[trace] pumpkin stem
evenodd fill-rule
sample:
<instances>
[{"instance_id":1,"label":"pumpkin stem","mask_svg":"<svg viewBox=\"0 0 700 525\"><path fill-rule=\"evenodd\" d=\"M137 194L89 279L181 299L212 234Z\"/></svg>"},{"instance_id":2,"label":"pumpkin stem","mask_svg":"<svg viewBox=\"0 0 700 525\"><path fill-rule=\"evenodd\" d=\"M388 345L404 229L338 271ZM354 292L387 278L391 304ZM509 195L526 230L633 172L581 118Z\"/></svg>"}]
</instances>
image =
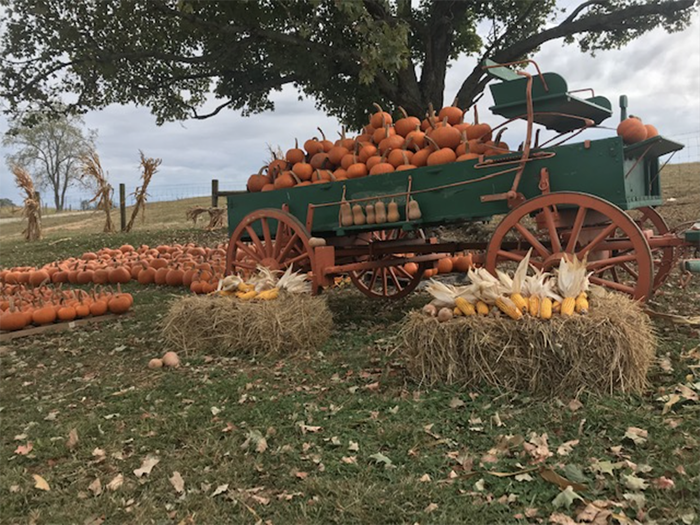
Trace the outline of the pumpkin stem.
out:
<instances>
[{"instance_id":1,"label":"pumpkin stem","mask_svg":"<svg viewBox=\"0 0 700 525\"><path fill-rule=\"evenodd\" d=\"M439 151L440 149L433 139L426 135L425 138L425 140L429 142L433 149L433 151Z\"/></svg>"},{"instance_id":2,"label":"pumpkin stem","mask_svg":"<svg viewBox=\"0 0 700 525\"><path fill-rule=\"evenodd\" d=\"M479 124L478 108L476 104L475 103L473 113L474 111L474 125Z\"/></svg>"},{"instance_id":3,"label":"pumpkin stem","mask_svg":"<svg viewBox=\"0 0 700 525\"><path fill-rule=\"evenodd\" d=\"M404 108L400 106L398 106L398 109L401 114L402 114L403 118L408 118L409 116Z\"/></svg>"},{"instance_id":4,"label":"pumpkin stem","mask_svg":"<svg viewBox=\"0 0 700 525\"><path fill-rule=\"evenodd\" d=\"M539 146L540 129L537 129L536 132L535 137L534 148L538 148Z\"/></svg>"},{"instance_id":5,"label":"pumpkin stem","mask_svg":"<svg viewBox=\"0 0 700 525\"><path fill-rule=\"evenodd\" d=\"M405 140L403 145L402 146L402 150L404 150L408 149L413 142L413 136L408 136Z\"/></svg>"},{"instance_id":6,"label":"pumpkin stem","mask_svg":"<svg viewBox=\"0 0 700 525\"><path fill-rule=\"evenodd\" d=\"M456 95L451 105L453 107L459 107L458 104L459 97L457 96Z\"/></svg>"},{"instance_id":7,"label":"pumpkin stem","mask_svg":"<svg viewBox=\"0 0 700 525\"><path fill-rule=\"evenodd\" d=\"M325 134L320 127L317 127L317 128L320 133L322 137L322 140L326 141L326 138Z\"/></svg>"}]
</instances>

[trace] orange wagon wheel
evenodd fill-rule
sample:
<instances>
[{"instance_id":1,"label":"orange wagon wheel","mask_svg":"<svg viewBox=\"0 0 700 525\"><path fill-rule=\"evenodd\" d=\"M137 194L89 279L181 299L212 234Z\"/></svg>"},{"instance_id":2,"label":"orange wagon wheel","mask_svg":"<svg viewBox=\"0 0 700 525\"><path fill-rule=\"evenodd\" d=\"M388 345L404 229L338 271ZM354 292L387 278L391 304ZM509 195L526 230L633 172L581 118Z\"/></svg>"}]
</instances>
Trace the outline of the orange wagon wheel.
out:
<instances>
[{"instance_id":1,"label":"orange wagon wheel","mask_svg":"<svg viewBox=\"0 0 700 525\"><path fill-rule=\"evenodd\" d=\"M642 231L632 218L618 207L603 199L588 194L569 192L556 192L529 199L506 215L496 229L489 244L486 256L486 268L493 274L497 266L518 264L529 248L533 248L531 264L550 272L557 267L564 254L575 255L580 259L587 257L590 282L614 291L625 293L638 300L646 300L651 296L653 288L653 261L649 245Z\"/></svg>"},{"instance_id":2,"label":"orange wagon wheel","mask_svg":"<svg viewBox=\"0 0 700 525\"><path fill-rule=\"evenodd\" d=\"M664 219L654 208L648 206L626 211L633 219L643 232L649 231L656 236L663 236L671 231ZM653 286L654 292L663 285L674 266L675 250L674 246L664 246L666 247L655 248L651 250L654 264L654 277Z\"/></svg>"},{"instance_id":3,"label":"orange wagon wheel","mask_svg":"<svg viewBox=\"0 0 700 525\"><path fill-rule=\"evenodd\" d=\"M408 273L403 264L399 264L363 270L352 271L349 275L352 282L363 294L371 298L392 299L398 299L407 295L415 289L421 281L423 273L427 267L425 263L417 263L417 271ZM408 234L400 229L373 231L358 237L355 244L362 245L368 245L385 241L400 240ZM374 261L391 258L391 255L381 255L377 256L370 256L359 259L358 262L365 261ZM423 237L423 232L419 230L417 234Z\"/></svg>"},{"instance_id":4,"label":"orange wagon wheel","mask_svg":"<svg viewBox=\"0 0 700 525\"><path fill-rule=\"evenodd\" d=\"M246 276L254 272L259 264L273 270L285 270L291 265L294 269L315 274L316 267L313 249L309 244L310 235L303 224L295 217L284 211L275 209L262 209L251 213L244 217L235 229L228 244L226 263L226 274L238 274ZM314 281L314 292L318 289Z\"/></svg>"}]
</instances>

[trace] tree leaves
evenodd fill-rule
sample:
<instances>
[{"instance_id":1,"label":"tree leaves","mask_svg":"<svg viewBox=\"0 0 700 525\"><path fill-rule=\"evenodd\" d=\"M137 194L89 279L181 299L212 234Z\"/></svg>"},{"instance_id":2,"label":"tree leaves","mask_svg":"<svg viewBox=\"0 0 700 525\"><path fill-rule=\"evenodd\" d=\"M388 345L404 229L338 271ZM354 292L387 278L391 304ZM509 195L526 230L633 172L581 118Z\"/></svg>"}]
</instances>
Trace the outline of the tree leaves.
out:
<instances>
[{"instance_id":1,"label":"tree leaves","mask_svg":"<svg viewBox=\"0 0 700 525\"><path fill-rule=\"evenodd\" d=\"M569 485L553 499L552 503L555 508L559 508L563 506L569 508L574 501L579 500L583 501L583 499L580 495L576 493L571 485Z\"/></svg>"}]
</instances>

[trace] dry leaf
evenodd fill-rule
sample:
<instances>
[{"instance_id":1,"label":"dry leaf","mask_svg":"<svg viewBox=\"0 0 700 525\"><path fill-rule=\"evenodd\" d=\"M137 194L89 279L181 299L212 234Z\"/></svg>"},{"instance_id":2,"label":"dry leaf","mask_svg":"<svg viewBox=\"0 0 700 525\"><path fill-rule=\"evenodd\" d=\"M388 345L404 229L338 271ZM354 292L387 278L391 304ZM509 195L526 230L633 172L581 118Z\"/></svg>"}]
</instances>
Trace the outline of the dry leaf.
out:
<instances>
[{"instance_id":1,"label":"dry leaf","mask_svg":"<svg viewBox=\"0 0 700 525\"><path fill-rule=\"evenodd\" d=\"M560 489L564 490L570 486L575 490L582 491L586 491L586 486L579 483L573 482L561 476L552 470L547 468L541 468L539 472L540 476L544 479L549 482L557 485Z\"/></svg>"},{"instance_id":2,"label":"dry leaf","mask_svg":"<svg viewBox=\"0 0 700 525\"><path fill-rule=\"evenodd\" d=\"M623 437L629 439L635 443L635 445L640 445L646 443L648 435L648 431L637 427L629 427Z\"/></svg>"},{"instance_id":3,"label":"dry leaf","mask_svg":"<svg viewBox=\"0 0 700 525\"><path fill-rule=\"evenodd\" d=\"M574 493L573 487L569 485L562 491L556 496L552 502L555 508L558 508L564 506L569 508L575 500L583 500L583 498L575 492Z\"/></svg>"},{"instance_id":4,"label":"dry leaf","mask_svg":"<svg viewBox=\"0 0 700 525\"><path fill-rule=\"evenodd\" d=\"M79 440L78 433L76 428L74 428L70 430L67 442L66 443L67 448L71 450L78 444Z\"/></svg>"},{"instance_id":5,"label":"dry leaf","mask_svg":"<svg viewBox=\"0 0 700 525\"><path fill-rule=\"evenodd\" d=\"M99 496L102 492L102 487L101 482L99 478L96 478L88 487L88 489L92 492L94 496Z\"/></svg>"},{"instance_id":6,"label":"dry leaf","mask_svg":"<svg viewBox=\"0 0 700 525\"><path fill-rule=\"evenodd\" d=\"M32 451L33 447L33 443L28 441L26 445L19 445L14 452L16 454L23 455L27 455Z\"/></svg>"},{"instance_id":7,"label":"dry leaf","mask_svg":"<svg viewBox=\"0 0 700 525\"><path fill-rule=\"evenodd\" d=\"M583 404L577 399L572 399L567 406L572 412L575 412L583 407Z\"/></svg>"},{"instance_id":8,"label":"dry leaf","mask_svg":"<svg viewBox=\"0 0 700 525\"><path fill-rule=\"evenodd\" d=\"M380 386L380 384L379 382L375 382L365 386L364 388L371 391L375 391L379 390Z\"/></svg>"},{"instance_id":9,"label":"dry leaf","mask_svg":"<svg viewBox=\"0 0 700 525\"><path fill-rule=\"evenodd\" d=\"M430 475L426 473L427 474L425 474L419 478L419 482L430 482L431 480L431 479Z\"/></svg>"},{"instance_id":10,"label":"dry leaf","mask_svg":"<svg viewBox=\"0 0 700 525\"><path fill-rule=\"evenodd\" d=\"M664 490L670 489L675 486L675 482L671 479L664 476L653 479L652 483L656 488Z\"/></svg>"},{"instance_id":11,"label":"dry leaf","mask_svg":"<svg viewBox=\"0 0 700 525\"><path fill-rule=\"evenodd\" d=\"M296 471L294 474L296 478L304 480L305 479L308 477L308 473L306 472Z\"/></svg>"},{"instance_id":12,"label":"dry leaf","mask_svg":"<svg viewBox=\"0 0 700 525\"><path fill-rule=\"evenodd\" d=\"M316 433L322 430L322 426L313 426L307 425L302 422L303 423L299 423L299 426L303 434L310 433Z\"/></svg>"},{"instance_id":13,"label":"dry leaf","mask_svg":"<svg viewBox=\"0 0 700 525\"><path fill-rule=\"evenodd\" d=\"M211 406L210 410L213 416L217 416L220 412L221 414L222 409L215 406Z\"/></svg>"},{"instance_id":14,"label":"dry leaf","mask_svg":"<svg viewBox=\"0 0 700 525\"><path fill-rule=\"evenodd\" d=\"M83 522L83 525L101 525L103 524L105 520L105 516L103 515L101 516L95 516L86 518Z\"/></svg>"},{"instance_id":15,"label":"dry leaf","mask_svg":"<svg viewBox=\"0 0 700 525\"><path fill-rule=\"evenodd\" d=\"M575 521L570 517L564 514L560 513L554 513L549 516L548 523L556 525L577 525Z\"/></svg>"},{"instance_id":16,"label":"dry leaf","mask_svg":"<svg viewBox=\"0 0 700 525\"><path fill-rule=\"evenodd\" d=\"M145 475L149 475L152 470L154 466L158 464L160 460L156 456L147 455L144 459L140 468L133 471L137 477L141 477Z\"/></svg>"},{"instance_id":17,"label":"dry leaf","mask_svg":"<svg viewBox=\"0 0 700 525\"><path fill-rule=\"evenodd\" d=\"M579 440L571 440L564 443L558 447L557 452L558 455L563 456L569 455L573 449L573 447L579 444Z\"/></svg>"},{"instance_id":18,"label":"dry leaf","mask_svg":"<svg viewBox=\"0 0 700 525\"><path fill-rule=\"evenodd\" d=\"M348 451L355 452L359 451L359 445L358 443L353 441L349 441Z\"/></svg>"},{"instance_id":19,"label":"dry leaf","mask_svg":"<svg viewBox=\"0 0 700 525\"><path fill-rule=\"evenodd\" d=\"M33 476L35 483L34 487L40 490L45 491L49 491L51 490L49 485L45 479L42 476L35 474Z\"/></svg>"},{"instance_id":20,"label":"dry leaf","mask_svg":"<svg viewBox=\"0 0 700 525\"><path fill-rule=\"evenodd\" d=\"M219 485L211 495L211 497L215 497L219 495L228 491L229 485L227 484L221 484L223 485Z\"/></svg>"},{"instance_id":21,"label":"dry leaf","mask_svg":"<svg viewBox=\"0 0 700 525\"><path fill-rule=\"evenodd\" d=\"M628 475L622 474L621 477L625 486L631 490L644 490L648 487L648 483L643 479L638 477L633 474Z\"/></svg>"},{"instance_id":22,"label":"dry leaf","mask_svg":"<svg viewBox=\"0 0 700 525\"><path fill-rule=\"evenodd\" d=\"M356 456L352 456L346 457L348 456L343 456L341 459L342 462L346 464L355 464L357 463L357 459Z\"/></svg>"},{"instance_id":23,"label":"dry leaf","mask_svg":"<svg viewBox=\"0 0 700 525\"><path fill-rule=\"evenodd\" d=\"M539 463L544 461L554 454L548 449L548 436L546 432L539 436L532 431L528 442L523 443L523 447L533 458L533 463Z\"/></svg>"},{"instance_id":24,"label":"dry leaf","mask_svg":"<svg viewBox=\"0 0 700 525\"><path fill-rule=\"evenodd\" d=\"M450 408L454 408L452 409L459 408L465 406L465 402L460 399L456 397L455 397L453 398L452 398L449 404Z\"/></svg>"},{"instance_id":25,"label":"dry leaf","mask_svg":"<svg viewBox=\"0 0 700 525\"><path fill-rule=\"evenodd\" d=\"M482 479L479 479L474 485L475 490L480 491L484 491L485 489L485 481L482 477Z\"/></svg>"},{"instance_id":26,"label":"dry leaf","mask_svg":"<svg viewBox=\"0 0 700 525\"><path fill-rule=\"evenodd\" d=\"M252 500L253 500L263 505L268 505L270 501L270 499L266 497L255 494L250 496Z\"/></svg>"},{"instance_id":27,"label":"dry leaf","mask_svg":"<svg viewBox=\"0 0 700 525\"><path fill-rule=\"evenodd\" d=\"M434 511L438 508L438 505L435 503L430 503L424 510L425 513L430 513Z\"/></svg>"},{"instance_id":28,"label":"dry leaf","mask_svg":"<svg viewBox=\"0 0 700 525\"><path fill-rule=\"evenodd\" d=\"M111 491L115 491L121 487L123 485L124 479L123 475L120 473L107 484L107 489Z\"/></svg>"},{"instance_id":29,"label":"dry leaf","mask_svg":"<svg viewBox=\"0 0 700 525\"><path fill-rule=\"evenodd\" d=\"M170 483L174 488L176 492L180 493L184 493L184 480L178 471L174 471L169 479Z\"/></svg>"}]
</instances>

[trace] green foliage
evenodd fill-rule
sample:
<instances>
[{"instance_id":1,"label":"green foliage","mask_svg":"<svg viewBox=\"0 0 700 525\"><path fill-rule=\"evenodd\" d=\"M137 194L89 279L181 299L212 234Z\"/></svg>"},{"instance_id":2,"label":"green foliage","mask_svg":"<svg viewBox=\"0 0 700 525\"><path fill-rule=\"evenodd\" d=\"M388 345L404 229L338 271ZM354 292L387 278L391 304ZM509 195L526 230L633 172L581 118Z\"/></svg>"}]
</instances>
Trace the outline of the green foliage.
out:
<instances>
[{"instance_id":1,"label":"green foliage","mask_svg":"<svg viewBox=\"0 0 700 525\"><path fill-rule=\"evenodd\" d=\"M273 94L287 84L316 99L318 107L357 129L364 123L372 101L391 107L401 105L414 114L422 114L429 102L442 105L445 73L451 62L465 54L508 61L526 58L548 40L564 38L588 52L621 46L658 26L672 32L686 28L695 3L691 0L622 0L585 2L572 10L570 16L556 26L556 0L495 0L491 2L423 1L416 5L408 0L366 0L362 2L265 0L245 2L206 2L197 0L100 2L89 0L56 3L49 0L1 0L0 24L6 29L0 37L0 90L12 115L29 106L44 113L77 112L101 108L113 103L149 106L157 122L211 117L224 109L240 110L245 115L274 109ZM468 106L484 87L482 70L477 66L467 77L459 93L460 104ZM73 102L64 108L60 100L70 92ZM213 97L218 105L212 110L206 104Z\"/></svg>"}]
</instances>

